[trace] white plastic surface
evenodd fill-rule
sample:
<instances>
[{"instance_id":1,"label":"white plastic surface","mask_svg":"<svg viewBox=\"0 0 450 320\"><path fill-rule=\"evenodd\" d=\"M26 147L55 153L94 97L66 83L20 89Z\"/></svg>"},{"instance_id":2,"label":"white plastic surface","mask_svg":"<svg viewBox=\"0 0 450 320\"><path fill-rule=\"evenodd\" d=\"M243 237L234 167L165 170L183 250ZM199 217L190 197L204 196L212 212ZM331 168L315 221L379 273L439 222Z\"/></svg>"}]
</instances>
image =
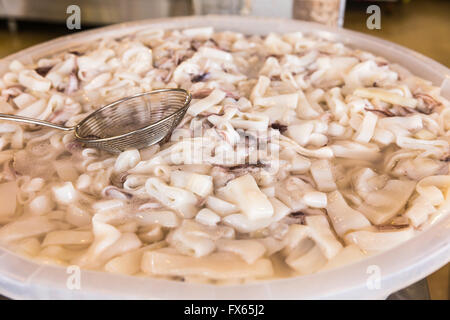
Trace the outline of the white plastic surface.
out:
<instances>
[{"instance_id":1,"label":"white plastic surface","mask_svg":"<svg viewBox=\"0 0 450 320\"><path fill-rule=\"evenodd\" d=\"M380 299L425 277L450 261L450 215L447 215L409 241L388 251L341 268L300 277L236 286L219 286L183 283L156 279L114 275L103 272L81 271L80 278L80 290L70 290L67 285L71 275L66 272L66 268L42 265L21 257L0 247L0 293L14 299L70 299L74 298L85 299L92 298L115 299L320 299ZM386 41L347 30L335 29L313 23L290 20L250 17L206 16L151 20L116 25L84 32L61 38L35 46L0 60L0 74L4 73L12 60L17 59L28 64L34 59L100 38L117 37L147 28L161 28L168 29L207 26L213 26L217 30L231 30L251 34L266 34L270 32L283 32L300 31L307 33L319 33L328 38L343 42L347 45L369 51L384 57L405 67L417 75L431 81L442 88L443 94L446 98L450 98L450 70L442 65L417 53ZM375 278L379 272L381 279L379 287Z\"/></svg>"}]
</instances>

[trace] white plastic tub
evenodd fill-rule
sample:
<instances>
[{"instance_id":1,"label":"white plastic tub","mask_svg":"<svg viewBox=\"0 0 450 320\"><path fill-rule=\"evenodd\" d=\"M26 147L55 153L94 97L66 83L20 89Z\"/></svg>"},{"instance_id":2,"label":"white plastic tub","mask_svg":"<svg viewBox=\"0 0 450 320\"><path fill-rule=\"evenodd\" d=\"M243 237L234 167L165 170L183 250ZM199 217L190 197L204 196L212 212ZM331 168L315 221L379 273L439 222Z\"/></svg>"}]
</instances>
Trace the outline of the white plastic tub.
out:
<instances>
[{"instance_id":1,"label":"white plastic tub","mask_svg":"<svg viewBox=\"0 0 450 320\"><path fill-rule=\"evenodd\" d=\"M450 215L447 215L409 241L384 253L371 257L357 263L328 271L301 277L266 282L258 284L235 286L220 286L192 284L155 279L113 275L104 272L80 271L80 289L71 290L67 284L73 274L61 267L41 265L0 248L0 293L14 299L28 299L32 298L47 299L95 298L114 299L252 299L377 299L382 298L423 278L449 262L450 258ZM320 33L326 37L340 41L352 47L363 49L385 57L391 61L399 63L417 75L431 81L442 88L444 97L450 98L450 70L442 65L417 53L386 41L353 32L300 21L249 17L206 16L153 20L121 24L84 32L61 38L35 46L0 60L0 75L4 73L13 58L27 63L36 58L69 48L88 41L109 36L118 37L146 28L162 28L167 29L208 26L212 26L219 30L230 30L253 34L266 34L270 32L282 32L301 31L307 33ZM380 282L376 282L379 274Z\"/></svg>"}]
</instances>

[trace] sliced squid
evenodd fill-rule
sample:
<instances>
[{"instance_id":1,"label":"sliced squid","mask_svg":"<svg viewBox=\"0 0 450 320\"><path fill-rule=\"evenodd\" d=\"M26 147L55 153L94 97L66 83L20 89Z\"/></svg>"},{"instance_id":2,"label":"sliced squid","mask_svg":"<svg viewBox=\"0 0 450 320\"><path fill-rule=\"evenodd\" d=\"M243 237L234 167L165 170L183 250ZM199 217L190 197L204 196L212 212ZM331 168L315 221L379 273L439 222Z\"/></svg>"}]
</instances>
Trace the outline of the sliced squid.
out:
<instances>
[{"instance_id":1,"label":"sliced squid","mask_svg":"<svg viewBox=\"0 0 450 320\"><path fill-rule=\"evenodd\" d=\"M341 266L353 263L359 261L368 256L356 245L352 244L343 248L336 256L329 260L321 270L322 271L333 269Z\"/></svg>"},{"instance_id":2,"label":"sliced squid","mask_svg":"<svg viewBox=\"0 0 450 320\"><path fill-rule=\"evenodd\" d=\"M387 250L392 248L408 240L414 236L414 231L413 227L408 227L397 230L387 231L365 230L356 231L348 233L344 238L347 244L354 244L358 246L361 250L370 254L379 252Z\"/></svg>"},{"instance_id":3,"label":"sliced squid","mask_svg":"<svg viewBox=\"0 0 450 320\"><path fill-rule=\"evenodd\" d=\"M330 218L334 228L337 234L341 237L350 231L362 229L371 225L370 221L360 212L351 208L346 202L342 195L339 191L335 191L328 194L327 214Z\"/></svg>"},{"instance_id":4,"label":"sliced squid","mask_svg":"<svg viewBox=\"0 0 450 320\"><path fill-rule=\"evenodd\" d=\"M359 207L358 205L357 210L364 214L373 224L380 225L386 223L396 215L405 205L414 190L416 184L414 181L406 180L389 180L382 189L369 192L363 197L364 202Z\"/></svg>"},{"instance_id":5,"label":"sliced squid","mask_svg":"<svg viewBox=\"0 0 450 320\"><path fill-rule=\"evenodd\" d=\"M270 276L274 273L271 261L267 259L257 259L254 263L249 264L233 253L223 252L213 253L207 256L199 258L195 258L178 254L172 251L161 249L160 250L148 251L143 254L142 261L142 270L146 273L156 275L183 276L202 276L214 279L249 278L261 278Z\"/></svg>"}]
</instances>

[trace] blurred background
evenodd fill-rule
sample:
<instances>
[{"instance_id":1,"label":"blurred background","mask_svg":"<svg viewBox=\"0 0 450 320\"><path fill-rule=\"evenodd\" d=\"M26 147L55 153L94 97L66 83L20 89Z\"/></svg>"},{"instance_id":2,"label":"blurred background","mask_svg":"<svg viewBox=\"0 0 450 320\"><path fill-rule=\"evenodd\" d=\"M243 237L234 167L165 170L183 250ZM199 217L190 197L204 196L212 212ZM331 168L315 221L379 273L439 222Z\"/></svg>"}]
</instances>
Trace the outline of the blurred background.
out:
<instances>
[{"instance_id":1,"label":"blurred background","mask_svg":"<svg viewBox=\"0 0 450 320\"><path fill-rule=\"evenodd\" d=\"M450 21L450 0L391 0L377 1L355 0L185 0L15 0L0 0L0 58L34 44L80 30L69 30L66 26L66 20L69 15L66 11L69 5L78 5L81 10L81 30L119 22L152 18L207 14L233 14L278 17L311 20L331 25L335 25L373 35L400 44L424 54L445 65L450 67L450 44L448 40ZM367 6L377 4L381 10L381 29L368 30L366 23L369 16L366 12Z\"/></svg>"},{"instance_id":2,"label":"blurred background","mask_svg":"<svg viewBox=\"0 0 450 320\"><path fill-rule=\"evenodd\" d=\"M0 0L0 59L10 54L35 44L61 36L105 25L128 21L155 18L210 14L223 14L246 15L289 18L314 21L325 24L350 29L388 40L422 53L448 67L450 66L450 0L386 0L382 1L350 0L170 0ZM448 265L425 279L393 295L389 299L449 299L449 279L450 267ZM81 11L81 29L69 30L65 21L73 12L67 13L67 8L71 5L78 5ZM366 22L370 14L365 12L370 5L376 5L380 7L381 29L369 29Z\"/></svg>"}]
</instances>

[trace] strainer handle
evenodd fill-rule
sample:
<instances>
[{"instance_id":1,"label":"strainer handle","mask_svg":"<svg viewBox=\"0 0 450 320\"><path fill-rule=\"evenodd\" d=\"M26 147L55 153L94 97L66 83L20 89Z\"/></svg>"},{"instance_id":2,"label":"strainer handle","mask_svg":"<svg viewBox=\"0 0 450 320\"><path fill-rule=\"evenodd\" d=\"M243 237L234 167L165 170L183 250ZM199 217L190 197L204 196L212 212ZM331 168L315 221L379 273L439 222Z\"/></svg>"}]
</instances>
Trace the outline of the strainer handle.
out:
<instances>
[{"instance_id":1,"label":"strainer handle","mask_svg":"<svg viewBox=\"0 0 450 320\"><path fill-rule=\"evenodd\" d=\"M32 118L20 116L15 115L3 114L0 113L0 120L14 121L17 122L32 124L44 126L52 128L61 130L68 131L74 130L74 127L67 127L58 125L47 121L39 120Z\"/></svg>"}]
</instances>

